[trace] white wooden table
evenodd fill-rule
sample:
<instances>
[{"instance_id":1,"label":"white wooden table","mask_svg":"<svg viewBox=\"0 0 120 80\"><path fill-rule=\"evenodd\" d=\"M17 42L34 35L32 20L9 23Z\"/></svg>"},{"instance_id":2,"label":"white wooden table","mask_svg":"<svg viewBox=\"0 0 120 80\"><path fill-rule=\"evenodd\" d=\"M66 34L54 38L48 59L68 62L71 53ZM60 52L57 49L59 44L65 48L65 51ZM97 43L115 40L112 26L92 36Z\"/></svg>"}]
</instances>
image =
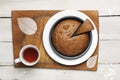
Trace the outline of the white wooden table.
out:
<instances>
[{"instance_id":1,"label":"white wooden table","mask_svg":"<svg viewBox=\"0 0 120 80\"><path fill-rule=\"evenodd\" d=\"M120 0L0 0L0 80L120 80L120 34ZM100 35L100 40L99 55L99 59L98 70L94 72L95 71L91 71L71 70L63 70L51 69L27 68L14 68L13 63L13 54L12 35L11 15L11 11L14 10L51 10L49 9L57 10L61 9L63 10L67 9L82 10L98 10L99 12Z\"/></svg>"}]
</instances>

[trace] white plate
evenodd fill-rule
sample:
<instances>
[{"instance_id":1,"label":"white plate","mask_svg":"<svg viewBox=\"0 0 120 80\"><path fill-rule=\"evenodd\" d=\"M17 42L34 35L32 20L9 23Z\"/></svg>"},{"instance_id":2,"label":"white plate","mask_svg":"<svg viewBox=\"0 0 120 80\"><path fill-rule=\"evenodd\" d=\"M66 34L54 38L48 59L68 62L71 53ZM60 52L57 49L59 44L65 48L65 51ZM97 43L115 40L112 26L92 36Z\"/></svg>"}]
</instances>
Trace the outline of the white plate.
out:
<instances>
[{"instance_id":1,"label":"white plate","mask_svg":"<svg viewBox=\"0 0 120 80\"><path fill-rule=\"evenodd\" d=\"M98 40L98 36L96 28L94 23L93 22L88 16L81 12L73 10L64 10L66 11L62 11L57 13L50 18L46 24L43 32L43 44L48 54L52 59L61 64L66 65L70 65L68 66L72 65L76 65L81 63L87 60L94 52L96 48ZM87 52L85 53L87 54L85 54L79 58L73 59L66 59L59 56L55 53L51 46L50 39L49 41L50 36L50 32L52 28L58 20L63 19L61 18L65 18L66 17L76 17L82 19L84 21L87 19L91 22L94 28L95 29L91 31L92 37L91 45Z\"/></svg>"}]
</instances>

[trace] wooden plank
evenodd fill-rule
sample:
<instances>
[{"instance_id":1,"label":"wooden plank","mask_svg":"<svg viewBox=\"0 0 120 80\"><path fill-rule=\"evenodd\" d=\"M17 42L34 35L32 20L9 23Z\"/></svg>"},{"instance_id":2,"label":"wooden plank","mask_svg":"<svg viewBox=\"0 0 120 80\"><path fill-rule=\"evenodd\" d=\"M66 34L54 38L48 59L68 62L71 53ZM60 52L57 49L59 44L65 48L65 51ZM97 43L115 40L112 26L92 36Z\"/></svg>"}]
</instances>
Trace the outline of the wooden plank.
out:
<instances>
[{"instance_id":1,"label":"wooden plank","mask_svg":"<svg viewBox=\"0 0 120 80\"><path fill-rule=\"evenodd\" d=\"M51 11L47 11L47 10L45 11L13 11L12 14L12 22L13 28L12 26L13 36L13 43L14 47L13 45L14 53L14 59L18 58L20 49L21 49L23 45L24 46L28 44L32 44L36 46L37 46L41 53L41 58L39 62L34 66L32 67L37 68L49 68L64 69L83 70L97 70L97 67L98 59L96 56L96 63L94 67L90 68L86 65L88 63L86 62L85 62L82 64L74 66L68 66L70 67L62 65L61 65L52 60L47 54L45 50L43 45L42 44L42 33L44 29L45 26L44 26L52 15L56 14L56 12L60 12L55 10ZM25 17L23 16L27 16L32 18L37 24L37 29L36 33L32 35L28 35L22 32L21 31L19 28L18 24L17 26L17 21L16 19L21 17ZM96 26L97 30L99 30L98 16L98 12L96 11L81 11L90 17L92 19ZM98 54L98 46L93 53L93 55L91 57L99 55ZM18 67L26 67L22 64L16 64L13 66ZM73 48L61 47L64 48L71 49ZM81 43L77 43L83 45L81 41L80 40ZM81 37L79 35L79 41ZM75 39L77 42L78 37L77 39ZM80 25L75 26L77 27ZM74 25L76 25L75 23ZM89 25L88 27L90 27ZM70 31L69 29L68 31ZM71 50L70 52L72 52ZM72 41L71 42L72 44ZM74 42L73 43L74 45ZM46 65L47 64L49 65Z\"/></svg>"},{"instance_id":2,"label":"wooden plank","mask_svg":"<svg viewBox=\"0 0 120 80\"><path fill-rule=\"evenodd\" d=\"M110 39L120 39L120 29L119 25L120 27L119 21L120 23L120 17L101 17L99 18L100 32L100 40L101 40L105 39L103 40ZM11 22L11 18L0 18L0 34L2 34L0 37L0 41L12 41L12 33L11 26L12 28Z\"/></svg>"},{"instance_id":3,"label":"wooden plank","mask_svg":"<svg viewBox=\"0 0 120 80\"><path fill-rule=\"evenodd\" d=\"M120 39L120 26L119 21L120 23L120 17L100 17L99 20L100 18L99 22L100 28L100 39Z\"/></svg>"},{"instance_id":4,"label":"wooden plank","mask_svg":"<svg viewBox=\"0 0 120 80\"><path fill-rule=\"evenodd\" d=\"M99 14L100 16L105 15L119 15L120 13L120 8L119 10L120 6L119 5L120 1L118 0L110 0L112 1L106 0L99 0L101 1L93 0L88 1L84 0L85 1L77 0L76 1L70 0L69 3L69 9L73 9L77 10L81 9L92 10L98 10L99 12Z\"/></svg>"},{"instance_id":5,"label":"wooden plank","mask_svg":"<svg viewBox=\"0 0 120 80\"><path fill-rule=\"evenodd\" d=\"M0 37L0 41L12 41L12 31L11 18L6 18L8 19L3 18L2 20L0 17L0 35L1 33Z\"/></svg>"},{"instance_id":6,"label":"wooden plank","mask_svg":"<svg viewBox=\"0 0 120 80\"><path fill-rule=\"evenodd\" d=\"M12 43L10 42L0 42L0 65L13 65L13 54Z\"/></svg>"},{"instance_id":7,"label":"wooden plank","mask_svg":"<svg viewBox=\"0 0 120 80\"><path fill-rule=\"evenodd\" d=\"M119 51L120 47L120 40L114 40L108 41L110 40L106 41L100 41L99 54L99 63L120 63L120 56L118 55L120 55Z\"/></svg>"},{"instance_id":8,"label":"wooden plank","mask_svg":"<svg viewBox=\"0 0 120 80\"><path fill-rule=\"evenodd\" d=\"M120 64L109 64L103 65L105 64L99 64L98 69L98 70L94 72L95 71L88 71L72 70L61 70L51 69L53 70L49 69L41 69L25 68L15 68L12 66L0 66L0 80L40 80L38 79L43 80L49 80L47 79L52 80L80 80L78 79L87 80L91 80L89 79L94 80L120 80L120 75L119 77L120 71Z\"/></svg>"},{"instance_id":9,"label":"wooden plank","mask_svg":"<svg viewBox=\"0 0 120 80\"><path fill-rule=\"evenodd\" d=\"M87 0L82 1L84 0L75 0L77 1L71 0L49 0L51 1L45 0L35 0L37 1L29 0L19 0L21 1L17 0L18 1L12 0L2 0L0 3L0 17L10 17L11 15L11 11L14 10L52 10L50 9L55 10L64 10L68 9L81 10L98 10L101 16L102 15L120 15L120 5L119 7L120 0L110 0L112 1L106 0L98 0L100 1L95 0L85 1Z\"/></svg>"},{"instance_id":10,"label":"wooden plank","mask_svg":"<svg viewBox=\"0 0 120 80\"><path fill-rule=\"evenodd\" d=\"M120 50L120 40L114 40L110 41L100 41L99 54L99 58L98 62L101 63L120 63L119 48ZM1 51L0 55L1 53L0 60L0 65L13 65L13 51L12 42L0 42L0 53Z\"/></svg>"}]
</instances>

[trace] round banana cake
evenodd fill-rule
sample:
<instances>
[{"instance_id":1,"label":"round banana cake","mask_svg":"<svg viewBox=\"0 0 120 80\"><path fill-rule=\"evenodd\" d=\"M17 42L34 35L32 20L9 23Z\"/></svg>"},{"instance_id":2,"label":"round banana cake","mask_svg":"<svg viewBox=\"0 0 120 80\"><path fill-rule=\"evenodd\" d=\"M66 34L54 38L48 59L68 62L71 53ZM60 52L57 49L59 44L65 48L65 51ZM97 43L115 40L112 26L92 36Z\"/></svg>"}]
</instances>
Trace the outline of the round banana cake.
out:
<instances>
[{"instance_id":1,"label":"round banana cake","mask_svg":"<svg viewBox=\"0 0 120 80\"><path fill-rule=\"evenodd\" d=\"M66 19L64 20L63 20L57 23L54 28L51 35L51 40L54 47L60 54L66 56L70 57L79 55L86 49L89 44L89 39L90 41L89 37L89 34L87 33L82 34L78 35L74 35L79 26L83 23L78 20L74 19Z\"/></svg>"}]
</instances>

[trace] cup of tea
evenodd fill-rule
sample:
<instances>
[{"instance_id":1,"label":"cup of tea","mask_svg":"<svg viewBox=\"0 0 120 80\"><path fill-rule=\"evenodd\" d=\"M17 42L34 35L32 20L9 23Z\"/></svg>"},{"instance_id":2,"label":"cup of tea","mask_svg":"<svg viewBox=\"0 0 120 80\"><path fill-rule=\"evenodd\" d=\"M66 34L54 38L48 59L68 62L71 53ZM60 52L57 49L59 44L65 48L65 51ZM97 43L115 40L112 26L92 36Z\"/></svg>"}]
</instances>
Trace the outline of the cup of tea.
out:
<instances>
[{"instance_id":1,"label":"cup of tea","mask_svg":"<svg viewBox=\"0 0 120 80\"><path fill-rule=\"evenodd\" d=\"M38 48L36 46L32 45L27 45L23 47L22 48L19 53L19 58L15 59L15 63L17 63L21 62L25 65L28 66L32 66L38 63L40 59L40 52Z\"/></svg>"}]
</instances>

